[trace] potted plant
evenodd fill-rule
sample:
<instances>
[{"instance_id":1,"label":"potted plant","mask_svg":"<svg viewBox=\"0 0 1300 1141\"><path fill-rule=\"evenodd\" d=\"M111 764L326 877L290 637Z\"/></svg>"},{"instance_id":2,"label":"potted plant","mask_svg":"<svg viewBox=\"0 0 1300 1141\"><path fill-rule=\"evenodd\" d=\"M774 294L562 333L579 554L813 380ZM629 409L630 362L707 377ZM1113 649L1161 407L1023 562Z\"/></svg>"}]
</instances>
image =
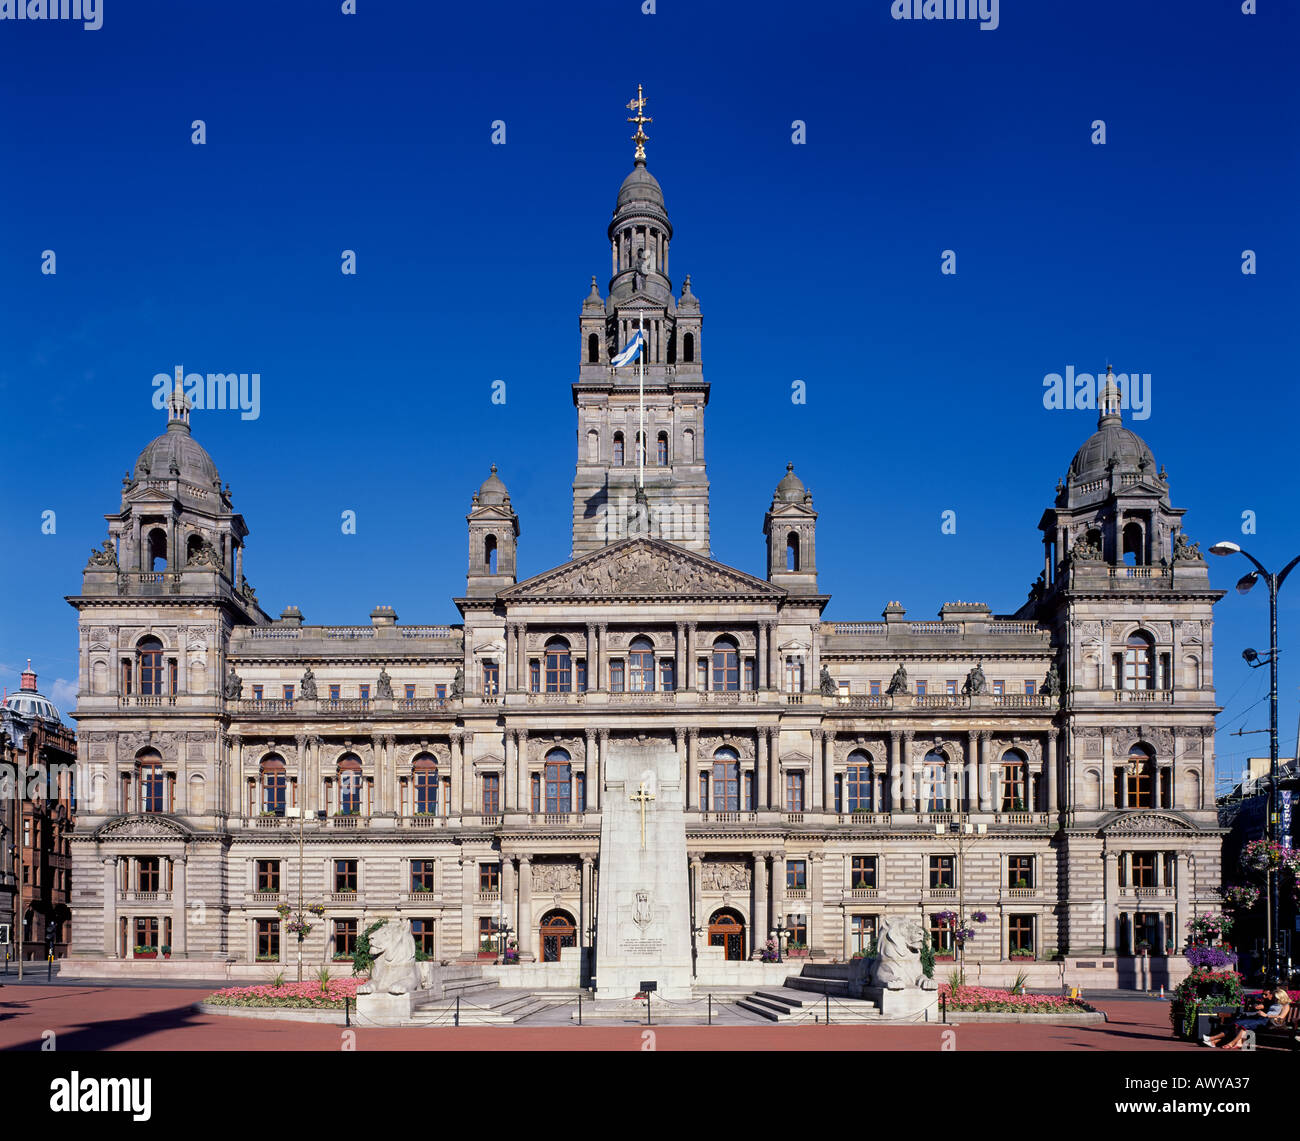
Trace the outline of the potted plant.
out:
<instances>
[{"instance_id":1,"label":"potted plant","mask_svg":"<svg viewBox=\"0 0 1300 1141\"><path fill-rule=\"evenodd\" d=\"M786 953L788 958L807 958L809 955L809 950L807 944L802 942L790 942L787 946Z\"/></svg>"},{"instance_id":2,"label":"potted plant","mask_svg":"<svg viewBox=\"0 0 1300 1141\"><path fill-rule=\"evenodd\" d=\"M162 945L160 949L163 959L170 959L171 949L171 945Z\"/></svg>"},{"instance_id":3,"label":"potted plant","mask_svg":"<svg viewBox=\"0 0 1300 1141\"><path fill-rule=\"evenodd\" d=\"M139 959L155 959L157 956L157 947L153 946L135 945L133 953L133 957Z\"/></svg>"},{"instance_id":4,"label":"potted plant","mask_svg":"<svg viewBox=\"0 0 1300 1141\"><path fill-rule=\"evenodd\" d=\"M1151 947L1150 941L1145 940L1140 940L1136 945L1136 951L1140 956L1145 957L1149 954Z\"/></svg>"},{"instance_id":5,"label":"potted plant","mask_svg":"<svg viewBox=\"0 0 1300 1141\"><path fill-rule=\"evenodd\" d=\"M512 938L508 942L503 958L504 964L517 964L519 961L519 953L517 940Z\"/></svg>"},{"instance_id":6,"label":"potted plant","mask_svg":"<svg viewBox=\"0 0 1300 1141\"><path fill-rule=\"evenodd\" d=\"M1018 877L1012 882L1011 887L1014 889L1028 889L1029 884L1026 878L1022 877Z\"/></svg>"},{"instance_id":7,"label":"potted plant","mask_svg":"<svg viewBox=\"0 0 1300 1141\"><path fill-rule=\"evenodd\" d=\"M1185 952L1193 970L1171 993L1170 1017L1174 1035L1193 1041L1199 1037L1198 1022L1200 1015L1231 1012L1242 1003L1242 977L1235 969L1236 954L1212 947L1192 946Z\"/></svg>"},{"instance_id":8,"label":"potted plant","mask_svg":"<svg viewBox=\"0 0 1300 1141\"><path fill-rule=\"evenodd\" d=\"M481 941L477 957L480 960L490 959L493 960L497 957L492 938L484 938Z\"/></svg>"},{"instance_id":9,"label":"potted plant","mask_svg":"<svg viewBox=\"0 0 1300 1141\"><path fill-rule=\"evenodd\" d=\"M1012 950L1009 957L1014 960L1034 959L1033 949L1020 947Z\"/></svg>"}]
</instances>

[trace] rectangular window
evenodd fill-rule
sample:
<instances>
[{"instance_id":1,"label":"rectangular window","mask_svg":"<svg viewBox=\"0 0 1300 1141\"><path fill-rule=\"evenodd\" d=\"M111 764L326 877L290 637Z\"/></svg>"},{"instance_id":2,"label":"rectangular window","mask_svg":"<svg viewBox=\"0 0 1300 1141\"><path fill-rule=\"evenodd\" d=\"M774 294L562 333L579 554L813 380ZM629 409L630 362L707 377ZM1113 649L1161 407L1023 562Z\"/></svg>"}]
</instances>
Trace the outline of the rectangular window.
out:
<instances>
[{"instance_id":1,"label":"rectangular window","mask_svg":"<svg viewBox=\"0 0 1300 1141\"><path fill-rule=\"evenodd\" d=\"M483 696L493 696L499 693L499 671L497 662L493 660L485 660L482 667L483 675Z\"/></svg>"},{"instance_id":2,"label":"rectangular window","mask_svg":"<svg viewBox=\"0 0 1300 1141\"><path fill-rule=\"evenodd\" d=\"M359 687L359 696L362 701L369 701L370 697L370 684L361 684Z\"/></svg>"},{"instance_id":3,"label":"rectangular window","mask_svg":"<svg viewBox=\"0 0 1300 1141\"><path fill-rule=\"evenodd\" d=\"M482 811L484 815L494 816L500 814L500 774L484 774L483 779L483 800Z\"/></svg>"},{"instance_id":4,"label":"rectangular window","mask_svg":"<svg viewBox=\"0 0 1300 1141\"><path fill-rule=\"evenodd\" d=\"M1025 683L1025 689L1024 691L1026 695L1035 695L1037 690L1037 683L1032 680L1027 680Z\"/></svg>"},{"instance_id":5,"label":"rectangular window","mask_svg":"<svg viewBox=\"0 0 1300 1141\"><path fill-rule=\"evenodd\" d=\"M916 683L916 692L917 696L925 696L927 693L927 683L923 680L918 680Z\"/></svg>"},{"instance_id":6,"label":"rectangular window","mask_svg":"<svg viewBox=\"0 0 1300 1141\"><path fill-rule=\"evenodd\" d=\"M700 772L699 777L699 807L701 811L709 811L709 774L706 772Z\"/></svg>"},{"instance_id":7,"label":"rectangular window","mask_svg":"<svg viewBox=\"0 0 1300 1141\"><path fill-rule=\"evenodd\" d=\"M744 795L744 807L746 811L755 811L755 806L754 788L755 784L755 774L751 769L744 773L743 779Z\"/></svg>"},{"instance_id":8,"label":"rectangular window","mask_svg":"<svg viewBox=\"0 0 1300 1141\"><path fill-rule=\"evenodd\" d=\"M956 679L950 679L945 682L946 694L948 695L955 696L958 692Z\"/></svg>"},{"instance_id":9,"label":"rectangular window","mask_svg":"<svg viewBox=\"0 0 1300 1141\"><path fill-rule=\"evenodd\" d=\"M431 893L435 890L435 861L423 859L412 859L411 864L411 891Z\"/></svg>"},{"instance_id":10,"label":"rectangular window","mask_svg":"<svg viewBox=\"0 0 1300 1141\"><path fill-rule=\"evenodd\" d=\"M358 876L356 859L339 859L334 861L335 870L334 875L334 893L353 893L357 891Z\"/></svg>"},{"instance_id":11,"label":"rectangular window","mask_svg":"<svg viewBox=\"0 0 1300 1141\"><path fill-rule=\"evenodd\" d=\"M843 774L835 774L834 779L834 811L841 814L844 810L843 805L844 778Z\"/></svg>"},{"instance_id":12,"label":"rectangular window","mask_svg":"<svg viewBox=\"0 0 1300 1141\"><path fill-rule=\"evenodd\" d=\"M278 919L258 919L256 923L257 953L257 961L278 961L280 956L280 924Z\"/></svg>"},{"instance_id":13,"label":"rectangular window","mask_svg":"<svg viewBox=\"0 0 1300 1141\"><path fill-rule=\"evenodd\" d=\"M663 692L671 692L675 690L675 662L671 659L665 658L660 661L660 687Z\"/></svg>"},{"instance_id":14,"label":"rectangular window","mask_svg":"<svg viewBox=\"0 0 1300 1141\"><path fill-rule=\"evenodd\" d=\"M624 692L624 663L622 659L612 659L609 666L610 672L610 688L612 692Z\"/></svg>"},{"instance_id":15,"label":"rectangular window","mask_svg":"<svg viewBox=\"0 0 1300 1141\"><path fill-rule=\"evenodd\" d=\"M1003 696L1005 692L1005 680L994 680L992 684L992 692L994 696Z\"/></svg>"},{"instance_id":16,"label":"rectangular window","mask_svg":"<svg viewBox=\"0 0 1300 1141\"><path fill-rule=\"evenodd\" d=\"M171 696L177 695L178 675L178 668L176 659L169 659L169 692Z\"/></svg>"},{"instance_id":17,"label":"rectangular window","mask_svg":"<svg viewBox=\"0 0 1300 1141\"><path fill-rule=\"evenodd\" d=\"M294 685L284 685L282 688L282 695L285 702L292 705L294 698Z\"/></svg>"},{"instance_id":18,"label":"rectangular window","mask_svg":"<svg viewBox=\"0 0 1300 1141\"><path fill-rule=\"evenodd\" d=\"M137 917L135 922L136 936L136 946L143 947L157 952L158 944L158 922L156 917Z\"/></svg>"},{"instance_id":19,"label":"rectangular window","mask_svg":"<svg viewBox=\"0 0 1300 1141\"><path fill-rule=\"evenodd\" d=\"M351 957L356 950L357 928L357 920L353 918L337 918L333 920L334 934L334 958Z\"/></svg>"},{"instance_id":20,"label":"rectangular window","mask_svg":"<svg viewBox=\"0 0 1300 1141\"><path fill-rule=\"evenodd\" d=\"M404 687L404 696L406 701L413 701L416 697L416 686L412 684L406 684Z\"/></svg>"},{"instance_id":21,"label":"rectangular window","mask_svg":"<svg viewBox=\"0 0 1300 1141\"><path fill-rule=\"evenodd\" d=\"M541 804L541 778L539 773L533 773L530 778L531 794L531 812L538 813L542 811Z\"/></svg>"},{"instance_id":22,"label":"rectangular window","mask_svg":"<svg viewBox=\"0 0 1300 1141\"><path fill-rule=\"evenodd\" d=\"M331 684L329 687L329 699L332 701L337 701L341 700L341 687L337 684Z\"/></svg>"},{"instance_id":23,"label":"rectangular window","mask_svg":"<svg viewBox=\"0 0 1300 1141\"><path fill-rule=\"evenodd\" d=\"M800 771L786 773L786 804L788 812L804 812L804 773Z\"/></svg>"},{"instance_id":24,"label":"rectangular window","mask_svg":"<svg viewBox=\"0 0 1300 1141\"><path fill-rule=\"evenodd\" d=\"M851 861L851 889L875 889L877 885L877 858L873 856L852 856Z\"/></svg>"},{"instance_id":25,"label":"rectangular window","mask_svg":"<svg viewBox=\"0 0 1300 1141\"><path fill-rule=\"evenodd\" d=\"M1035 949L1034 930L1034 917L1030 915L1009 915L1008 920L1008 943L1010 952L1014 953L1018 951L1033 953Z\"/></svg>"},{"instance_id":26,"label":"rectangular window","mask_svg":"<svg viewBox=\"0 0 1300 1141\"><path fill-rule=\"evenodd\" d=\"M750 658L746 658L744 664L744 679L743 688L747 691L751 691L756 688L755 675L755 665L754 660Z\"/></svg>"},{"instance_id":27,"label":"rectangular window","mask_svg":"<svg viewBox=\"0 0 1300 1141\"><path fill-rule=\"evenodd\" d=\"M838 696L840 704L847 704L851 695L851 689L850 682L846 680L838 681Z\"/></svg>"},{"instance_id":28,"label":"rectangular window","mask_svg":"<svg viewBox=\"0 0 1300 1141\"><path fill-rule=\"evenodd\" d=\"M159 858L155 856L138 857L137 864L138 871L137 890L141 892L157 892L159 888Z\"/></svg>"},{"instance_id":29,"label":"rectangular window","mask_svg":"<svg viewBox=\"0 0 1300 1141\"><path fill-rule=\"evenodd\" d=\"M1012 889L1030 889L1034 887L1034 861L1032 856L1026 855L1014 856L1008 856L1008 887Z\"/></svg>"},{"instance_id":30,"label":"rectangular window","mask_svg":"<svg viewBox=\"0 0 1300 1141\"><path fill-rule=\"evenodd\" d=\"M586 692L588 687L587 676L587 664L585 659L579 659L575 661L576 684L577 692Z\"/></svg>"},{"instance_id":31,"label":"rectangular window","mask_svg":"<svg viewBox=\"0 0 1300 1141\"><path fill-rule=\"evenodd\" d=\"M499 892L501 881L501 864L497 862L479 863L479 884L478 891L483 892Z\"/></svg>"},{"instance_id":32,"label":"rectangular window","mask_svg":"<svg viewBox=\"0 0 1300 1141\"><path fill-rule=\"evenodd\" d=\"M796 948L807 948L807 916L802 914L792 914L786 916L786 924L788 931L787 947Z\"/></svg>"},{"instance_id":33,"label":"rectangular window","mask_svg":"<svg viewBox=\"0 0 1300 1141\"><path fill-rule=\"evenodd\" d=\"M874 915L855 914L851 916L851 950L854 955L865 954L871 951L874 946L878 924L878 916Z\"/></svg>"},{"instance_id":34,"label":"rectangular window","mask_svg":"<svg viewBox=\"0 0 1300 1141\"><path fill-rule=\"evenodd\" d=\"M257 891L278 894L280 890L280 860L257 860L256 865L256 873Z\"/></svg>"},{"instance_id":35,"label":"rectangular window","mask_svg":"<svg viewBox=\"0 0 1300 1141\"><path fill-rule=\"evenodd\" d=\"M1130 887L1156 887L1156 868L1157 852L1132 852L1130 859Z\"/></svg>"},{"instance_id":36,"label":"rectangular window","mask_svg":"<svg viewBox=\"0 0 1300 1141\"><path fill-rule=\"evenodd\" d=\"M263 686L259 684L252 685L252 696L255 701L259 701L263 700Z\"/></svg>"},{"instance_id":37,"label":"rectangular window","mask_svg":"<svg viewBox=\"0 0 1300 1141\"><path fill-rule=\"evenodd\" d=\"M707 659L702 658L697 660L697 680L696 685L698 690L703 691L707 690L708 686L708 668Z\"/></svg>"},{"instance_id":38,"label":"rectangular window","mask_svg":"<svg viewBox=\"0 0 1300 1141\"><path fill-rule=\"evenodd\" d=\"M787 860L786 865L786 890L806 890L806 860Z\"/></svg>"},{"instance_id":39,"label":"rectangular window","mask_svg":"<svg viewBox=\"0 0 1300 1141\"><path fill-rule=\"evenodd\" d=\"M541 669L539 660L533 659L529 661L529 687L531 692L536 693L540 692L541 680Z\"/></svg>"},{"instance_id":40,"label":"rectangular window","mask_svg":"<svg viewBox=\"0 0 1300 1141\"><path fill-rule=\"evenodd\" d=\"M413 918L411 921L413 934L417 953L432 957L434 953L434 918Z\"/></svg>"},{"instance_id":41,"label":"rectangular window","mask_svg":"<svg viewBox=\"0 0 1300 1141\"><path fill-rule=\"evenodd\" d=\"M445 683L439 683L434 686L436 700L442 702L446 700L447 694L447 687Z\"/></svg>"},{"instance_id":42,"label":"rectangular window","mask_svg":"<svg viewBox=\"0 0 1300 1141\"><path fill-rule=\"evenodd\" d=\"M953 930L951 925L939 919L938 915L932 913L929 918L931 942L934 950L941 953L952 954L954 950Z\"/></svg>"},{"instance_id":43,"label":"rectangular window","mask_svg":"<svg viewBox=\"0 0 1300 1141\"><path fill-rule=\"evenodd\" d=\"M934 889L955 889L954 857L950 855L930 855L929 860L929 888Z\"/></svg>"},{"instance_id":44,"label":"rectangular window","mask_svg":"<svg viewBox=\"0 0 1300 1141\"><path fill-rule=\"evenodd\" d=\"M574 776L574 810L581 813L586 811L586 779L585 774L579 773Z\"/></svg>"},{"instance_id":45,"label":"rectangular window","mask_svg":"<svg viewBox=\"0 0 1300 1141\"><path fill-rule=\"evenodd\" d=\"M882 683L878 680L874 680L869 683L869 693L873 696L880 696L882 693ZM863 919L867 917L859 917Z\"/></svg>"}]
</instances>

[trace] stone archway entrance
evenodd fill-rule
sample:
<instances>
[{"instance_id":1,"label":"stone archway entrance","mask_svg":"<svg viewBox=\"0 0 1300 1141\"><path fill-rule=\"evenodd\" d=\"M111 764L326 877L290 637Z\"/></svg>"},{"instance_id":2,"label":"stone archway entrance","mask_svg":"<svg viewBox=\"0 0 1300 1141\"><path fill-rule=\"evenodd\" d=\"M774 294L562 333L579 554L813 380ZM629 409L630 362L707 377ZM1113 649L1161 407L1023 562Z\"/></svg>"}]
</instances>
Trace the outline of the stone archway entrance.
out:
<instances>
[{"instance_id":1,"label":"stone archway entrance","mask_svg":"<svg viewBox=\"0 0 1300 1141\"><path fill-rule=\"evenodd\" d=\"M539 944L542 962L559 963L561 948L577 946L577 931L573 917L568 912L557 909L546 913L541 919L539 931Z\"/></svg>"},{"instance_id":2,"label":"stone archway entrance","mask_svg":"<svg viewBox=\"0 0 1300 1141\"><path fill-rule=\"evenodd\" d=\"M726 961L743 961L745 957L745 926L743 918L734 909L724 908L713 913L708 926L708 946L723 946Z\"/></svg>"}]
</instances>

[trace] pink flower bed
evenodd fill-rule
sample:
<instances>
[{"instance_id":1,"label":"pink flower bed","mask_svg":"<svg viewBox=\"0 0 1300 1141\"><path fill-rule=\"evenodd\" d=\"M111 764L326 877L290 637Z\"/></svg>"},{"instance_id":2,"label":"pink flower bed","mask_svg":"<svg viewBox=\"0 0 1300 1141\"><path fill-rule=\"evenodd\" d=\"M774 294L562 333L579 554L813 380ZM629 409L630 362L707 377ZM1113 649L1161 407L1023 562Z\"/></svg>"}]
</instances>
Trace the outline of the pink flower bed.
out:
<instances>
[{"instance_id":1,"label":"pink flower bed","mask_svg":"<svg viewBox=\"0 0 1300 1141\"><path fill-rule=\"evenodd\" d=\"M938 989L940 994L946 997L948 1009L952 1011L1025 1013L1075 1013L1086 1012L1089 1008L1079 1000L1060 995L1012 994L1008 990L964 985L955 991L947 984L941 984Z\"/></svg>"},{"instance_id":2,"label":"pink flower bed","mask_svg":"<svg viewBox=\"0 0 1300 1141\"><path fill-rule=\"evenodd\" d=\"M343 1009L345 998L355 1001L357 988L365 978L331 979L323 990L319 981L288 983L277 986L269 984L226 988L209 995L203 1002L214 1005L327 1009Z\"/></svg>"}]
</instances>

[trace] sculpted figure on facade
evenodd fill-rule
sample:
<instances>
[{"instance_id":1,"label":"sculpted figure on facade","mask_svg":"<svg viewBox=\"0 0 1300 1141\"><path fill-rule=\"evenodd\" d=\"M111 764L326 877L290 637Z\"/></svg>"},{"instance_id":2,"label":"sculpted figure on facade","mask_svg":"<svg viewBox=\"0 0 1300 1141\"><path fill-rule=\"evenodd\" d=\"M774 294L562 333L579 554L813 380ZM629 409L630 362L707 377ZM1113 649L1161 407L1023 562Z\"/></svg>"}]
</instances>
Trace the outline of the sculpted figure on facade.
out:
<instances>
[{"instance_id":1,"label":"sculpted figure on facade","mask_svg":"<svg viewBox=\"0 0 1300 1141\"><path fill-rule=\"evenodd\" d=\"M224 695L227 700L239 699L242 695L243 683L233 666L229 666L224 686Z\"/></svg>"},{"instance_id":2,"label":"sculpted figure on facade","mask_svg":"<svg viewBox=\"0 0 1300 1141\"><path fill-rule=\"evenodd\" d=\"M982 667L982 663L978 663L968 674L963 687L963 693L969 695L982 695L988 692L987 682Z\"/></svg>"},{"instance_id":3,"label":"sculpted figure on facade","mask_svg":"<svg viewBox=\"0 0 1300 1141\"><path fill-rule=\"evenodd\" d=\"M892 695L908 694L909 693L907 672L904 665L901 662L892 676L887 689L887 694Z\"/></svg>"},{"instance_id":4,"label":"sculpted figure on facade","mask_svg":"<svg viewBox=\"0 0 1300 1141\"><path fill-rule=\"evenodd\" d=\"M317 699L317 687L314 673L310 665L307 665L301 678L299 684L299 692L302 699L313 700Z\"/></svg>"},{"instance_id":5,"label":"sculpted figure on facade","mask_svg":"<svg viewBox=\"0 0 1300 1141\"><path fill-rule=\"evenodd\" d=\"M377 680L376 691L376 696L381 699L393 699L393 692L391 678L386 669L382 666Z\"/></svg>"}]
</instances>

